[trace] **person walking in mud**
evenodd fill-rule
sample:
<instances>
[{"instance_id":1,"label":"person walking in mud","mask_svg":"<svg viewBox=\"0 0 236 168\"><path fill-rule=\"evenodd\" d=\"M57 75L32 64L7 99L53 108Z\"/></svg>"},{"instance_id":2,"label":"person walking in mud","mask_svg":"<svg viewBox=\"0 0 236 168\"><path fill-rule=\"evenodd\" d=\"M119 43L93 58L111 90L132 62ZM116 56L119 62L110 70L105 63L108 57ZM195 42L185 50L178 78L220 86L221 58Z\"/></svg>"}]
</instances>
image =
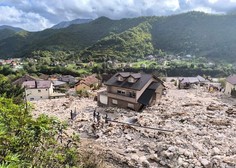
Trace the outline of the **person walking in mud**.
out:
<instances>
[{"instance_id":1,"label":"person walking in mud","mask_svg":"<svg viewBox=\"0 0 236 168\"><path fill-rule=\"evenodd\" d=\"M96 117L96 107L93 112L93 120L95 123Z\"/></svg>"},{"instance_id":2,"label":"person walking in mud","mask_svg":"<svg viewBox=\"0 0 236 168\"><path fill-rule=\"evenodd\" d=\"M98 124L99 126L100 122L101 117L99 111L97 114L97 119Z\"/></svg>"}]
</instances>

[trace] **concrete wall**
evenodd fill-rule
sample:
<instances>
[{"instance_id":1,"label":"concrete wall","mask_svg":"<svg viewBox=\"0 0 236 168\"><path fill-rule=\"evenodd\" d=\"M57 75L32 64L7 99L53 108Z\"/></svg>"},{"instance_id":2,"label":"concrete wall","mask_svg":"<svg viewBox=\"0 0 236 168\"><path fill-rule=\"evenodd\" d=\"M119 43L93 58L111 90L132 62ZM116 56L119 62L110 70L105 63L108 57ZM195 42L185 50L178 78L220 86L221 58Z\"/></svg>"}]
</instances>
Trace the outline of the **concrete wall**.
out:
<instances>
[{"instance_id":1,"label":"concrete wall","mask_svg":"<svg viewBox=\"0 0 236 168\"><path fill-rule=\"evenodd\" d=\"M49 89L26 89L26 97L27 101L39 100L42 99L48 99L49 97Z\"/></svg>"},{"instance_id":2,"label":"concrete wall","mask_svg":"<svg viewBox=\"0 0 236 168\"><path fill-rule=\"evenodd\" d=\"M227 94L231 94L231 90L233 89L236 89L236 85L232 85L231 83L227 82L226 81L225 93Z\"/></svg>"},{"instance_id":3,"label":"concrete wall","mask_svg":"<svg viewBox=\"0 0 236 168\"><path fill-rule=\"evenodd\" d=\"M161 85L156 89L155 93L156 91L156 100L160 100L161 99L164 87L165 86Z\"/></svg>"},{"instance_id":4,"label":"concrete wall","mask_svg":"<svg viewBox=\"0 0 236 168\"><path fill-rule=\"evenodd\" d=\"M113 107L117 107L127 109L132 109L129 107L133 106L134 107L133 110L138 111L141 105L138 103L134 103L128 102L124 100L117 99L108 97L108 106ZM114 101L118 102L116 103L118 104L114 104Z\"/></svg>"},{"instance_id":5,"label":"concrete wall","mask_svg":"<svg viewBox=\"0 0 236 168\"><path fill-rule=\"evenodd\" d=\"M38 89L27 89L25 90L26 96L27 101L31 101L43 99L48 99L51 94L52 96L53 90L53 86L52 83L50 88Z\"/></svg>"}]
</instances>

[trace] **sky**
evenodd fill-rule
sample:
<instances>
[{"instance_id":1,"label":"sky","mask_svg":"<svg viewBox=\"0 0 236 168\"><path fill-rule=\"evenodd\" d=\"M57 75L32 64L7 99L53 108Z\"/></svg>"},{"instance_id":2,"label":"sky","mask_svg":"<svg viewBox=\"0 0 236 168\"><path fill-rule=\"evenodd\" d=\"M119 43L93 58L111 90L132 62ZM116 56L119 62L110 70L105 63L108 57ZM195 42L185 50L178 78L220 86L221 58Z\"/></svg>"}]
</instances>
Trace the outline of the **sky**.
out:
<instances>
[{"instance_id":1,"label":"sky","mask_svg":"<svg viewBox=\"0 0 236 168\"><path fill-rule=\"evenodd\" d=\"M236 8L236 0L0 0L0 25L8 25L22 28L29 31L39 31L44 29L49 28L58 23L62 21L68 21L79 18L86 19L95 19L101 16L105 16L113 19L130 18L142 16L163 16L176 14L191 11L200 11L208 13L219 14L225 14L229 12L234 12Z\"/></svg>"}]
</instances>

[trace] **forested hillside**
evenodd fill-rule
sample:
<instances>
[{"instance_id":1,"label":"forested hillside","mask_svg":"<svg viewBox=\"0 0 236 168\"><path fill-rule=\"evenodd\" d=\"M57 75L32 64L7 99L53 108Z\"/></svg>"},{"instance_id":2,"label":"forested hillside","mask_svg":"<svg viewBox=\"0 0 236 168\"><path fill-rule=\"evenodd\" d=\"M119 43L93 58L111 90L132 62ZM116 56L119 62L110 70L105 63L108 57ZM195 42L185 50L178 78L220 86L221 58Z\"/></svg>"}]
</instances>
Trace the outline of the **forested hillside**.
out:
<instances>
[{"instance_id":1,"label":"forested hillside","mask_svg":"<svg viewBox=\"0 0 236 168\"><path fill-rule=\"evenodd\" d=\"M141 58L146 54L151 54L155 51L151 42L152 38L150 33L151 25L147 22L143 22L137 26L129 29L128 30L118 34L112 33L108 36L99 41L87 49L83 51L81 55L82 59L88 60L92 58L93 60L97 60L97 62L105 61L105 60L117 58L119 60Z\"/></svg>"},{"instance_id":2,"label":"forested hillside","mask_svg":"<svg viewBox=\"0 0 236 168\"><path fill-rule=\"evenodd\" d=\"M73 51L77 59L88 60L92 58L99 61L101 57L121 59L125 58L141 58L146 55L151 54L156 54L160 50L181 56L189 54L199 56L207 57L215 59L222 59L231 61L235 58L234 54L236 50L236 15L212 15L199 12L191 12L187 13L163 17L142 17L130 19L112 20L105 17L101 17L93 21L84 24L72 25L66 28L53 30L49 29L39 32L31 32L19 33L8 38L3 39L3 35L0 35L0 58L7 57L30 57L32 52L37 50L64 51Z\"/></svg>"},{"instance_id":3,"label":"forested hillside","mask_svg":"<svg viewBox=\"0 0 236 168\"><path fill-rule=\"evenodd\" d=\"M100 17L98 19L86 24L72 25L67 28L63 29L57 29L55 30L51 29L47 29L43 31L39 32L24 34L26 35L19 34L4 40L0 41L0 57L21 57L30 56L31 52L37 50L53 50L51 51L60 50L80 51L84 48L94 44L103 37L108 36L112 32L116 33L120 33L128 29L136 26L140 23L146 20L146 18L125 19L119 20L111 20L105 17Z\"/></svg>"},{"instance_id":4,"label":"forested hillside","mask_svg":"<svg viewBox=\"0 0 236 168\"><path fill-rule=\"evenodd\" d=\"M153 19L152 24L153 28L151 33L153 42L154 48L159 48L165 51L170 51L174 53L187 54L194 54L197 56L202 56L214 58L234 60L235 59L236 43L236 15L212 15L203 13L195 12L189 12L191 13L182 14L174 16L164 17L157 19Z\"/></svg>"}]
</instances>

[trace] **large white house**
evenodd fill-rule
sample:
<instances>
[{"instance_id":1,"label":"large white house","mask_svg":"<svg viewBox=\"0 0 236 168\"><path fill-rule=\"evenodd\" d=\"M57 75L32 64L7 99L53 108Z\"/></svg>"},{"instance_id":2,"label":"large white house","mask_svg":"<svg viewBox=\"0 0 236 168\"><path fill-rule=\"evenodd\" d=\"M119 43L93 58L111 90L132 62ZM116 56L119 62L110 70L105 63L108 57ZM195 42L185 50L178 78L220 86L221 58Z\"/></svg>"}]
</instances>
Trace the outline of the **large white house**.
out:
<instances>
[{"instance_id":1,"label":"large white house","mask_svg":"<svg viewBox=\"0 0 236 168\"><path fill-rule=\"evenodd\" d=\"M44 99L48 99L53 93L53 83L51 81L47 80L37 80L33 81L24 81L22 85L25 89L26 100L29 101Z\"/></svg>"},{"instance_id":2,"label":"large white house","mask_svg":"<svg viewBox=\"0 0 236 168\"><path fill-rule=\"evenodd\" d=\"M225 93L227 94L231 94L231 92L234 88L236 91L236 75L232 75L226 78L226 82Z\"/></svg>"}]
</instances>

